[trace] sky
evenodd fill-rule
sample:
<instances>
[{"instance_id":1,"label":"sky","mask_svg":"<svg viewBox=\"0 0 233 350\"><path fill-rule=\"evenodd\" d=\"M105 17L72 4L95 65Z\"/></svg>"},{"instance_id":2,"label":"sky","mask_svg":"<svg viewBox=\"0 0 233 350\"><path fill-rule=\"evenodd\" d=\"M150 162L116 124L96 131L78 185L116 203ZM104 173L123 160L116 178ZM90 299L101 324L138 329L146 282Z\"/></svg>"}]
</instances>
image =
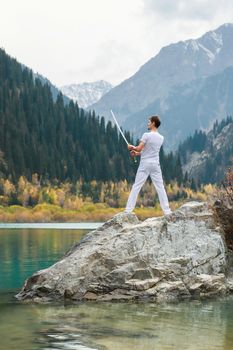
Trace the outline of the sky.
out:
<instances>
[{"instance_id":1,"label":"sky","mask_svg":"<svg viewBox=\"0 0 233 350\"><path fill-rule=\"evenodd\" d=\"M182 40L197 38L206 32L215 29L223 23L233 22L233 0L227 0L119 0L4 0L0 0L0 47L5 49L8 54L47 78L58 87L69 84L105 80L113 84L117 85L134 74L141 66L158 53L163 46Z\"/></svg>"}]
</instances>

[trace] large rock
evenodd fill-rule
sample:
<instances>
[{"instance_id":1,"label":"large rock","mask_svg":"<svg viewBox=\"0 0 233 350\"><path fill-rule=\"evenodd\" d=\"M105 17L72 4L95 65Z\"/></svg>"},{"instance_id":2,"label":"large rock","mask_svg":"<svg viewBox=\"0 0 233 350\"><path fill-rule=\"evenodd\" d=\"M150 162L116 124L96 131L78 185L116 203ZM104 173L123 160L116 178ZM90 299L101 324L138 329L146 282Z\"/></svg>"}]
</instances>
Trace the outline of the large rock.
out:
<instances>
[{"instance_id":1,"label":"large rock","mask_svg":"<svg viewBox=\"0 0 233 350\"><path fill-rule=\"evenodd\" d=\"M20 300L46 301L70 299L75 301L80 300L106 300L151 299L157 301L196 297L206 297L218 294L224 294L233 289L233 283L227 278L228 266L227 249L221 232L214 222L213 215L206 203L190 202L173 212L172 216L153 218L140 222L134 214L119 213L96 230L88 234L68 251L63 258L49 268L38 271L25 281L23 288L15 297Z\"/></svg>"}]
</instances>

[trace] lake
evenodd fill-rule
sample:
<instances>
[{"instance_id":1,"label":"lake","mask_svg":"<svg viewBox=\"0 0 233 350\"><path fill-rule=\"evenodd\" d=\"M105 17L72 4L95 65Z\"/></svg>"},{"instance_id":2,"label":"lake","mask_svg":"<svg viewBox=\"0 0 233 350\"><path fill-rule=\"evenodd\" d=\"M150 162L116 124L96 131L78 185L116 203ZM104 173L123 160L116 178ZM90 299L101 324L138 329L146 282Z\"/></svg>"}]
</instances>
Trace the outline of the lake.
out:
<instances>
[{"instance_id":1,"label":"lake","mask_svg":"<svg viewBox=\"0 0 233 350\"><path fill-rule=\"evenodd\" d=\"M40 305L36 304L22 304L13 297L23 285L24 280L34 272L49 266L59 259L74 243L78 241L90 230L98 226L84 226L85 229L77 229L82 226L59 224L45 228L43 225L27 229L27 223L22 226L4 226L0 228L0 350L29 350L67 349L88 350L93 349L118 350L168 350L172 349L181 350L213 350L218 349L233 350L233 297L229 296L224 298L201 301L188 301L170 304L138 303L108 302L104 303L96 302L83 302L73 305L69 303L63 305L56 303Z\"/></svg>"}]
</instances>

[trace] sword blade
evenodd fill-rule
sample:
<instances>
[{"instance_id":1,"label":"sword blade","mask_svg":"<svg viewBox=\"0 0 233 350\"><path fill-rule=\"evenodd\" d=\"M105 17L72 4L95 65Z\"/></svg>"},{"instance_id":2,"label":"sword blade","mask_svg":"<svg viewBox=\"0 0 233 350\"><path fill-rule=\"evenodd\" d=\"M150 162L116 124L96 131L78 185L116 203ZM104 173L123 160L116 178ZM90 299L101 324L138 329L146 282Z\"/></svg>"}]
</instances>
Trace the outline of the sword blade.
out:
<instances>
[{"instance_id":1,"label":"sword blade","mask_svg":"<svg viewBox=\"0 0 233 350\"><path fill-rule=\"evenodd\" d=\"M116 118L112 110L111 109L111 113L117 127L123 138L127 145L129 145L129 143L126 138L118 123Z\"/></svg>"}]
</instances>

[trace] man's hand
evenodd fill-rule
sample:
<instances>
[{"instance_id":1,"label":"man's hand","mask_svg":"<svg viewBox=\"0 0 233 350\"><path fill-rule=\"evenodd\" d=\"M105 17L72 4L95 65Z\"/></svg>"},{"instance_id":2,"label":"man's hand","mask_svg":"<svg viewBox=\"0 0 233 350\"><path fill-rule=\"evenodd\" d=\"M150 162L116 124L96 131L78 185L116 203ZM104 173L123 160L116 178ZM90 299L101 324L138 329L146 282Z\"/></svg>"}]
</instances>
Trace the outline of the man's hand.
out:
<instances>
[{"instance_id":1,"label":"man's hand","mask_svg":"<svg viewBox=\"0 0 233 350\"><path fill-rule=\"evenodd\" d=\"M132 150L136 149L134 148L136 147L130 144L128 144L128 150L132 151Z\"/></svg>"},{"instance_id":2,"label":"man's hand","mask_svg":"<svg viewBox=\"0 0 233 350\"><path fill-rule=\"evenodd\" d=\"M131 151L130 152L131 157L140 156L141 154L141 153L133 150Z\"/></svg>"}]
</instances>

